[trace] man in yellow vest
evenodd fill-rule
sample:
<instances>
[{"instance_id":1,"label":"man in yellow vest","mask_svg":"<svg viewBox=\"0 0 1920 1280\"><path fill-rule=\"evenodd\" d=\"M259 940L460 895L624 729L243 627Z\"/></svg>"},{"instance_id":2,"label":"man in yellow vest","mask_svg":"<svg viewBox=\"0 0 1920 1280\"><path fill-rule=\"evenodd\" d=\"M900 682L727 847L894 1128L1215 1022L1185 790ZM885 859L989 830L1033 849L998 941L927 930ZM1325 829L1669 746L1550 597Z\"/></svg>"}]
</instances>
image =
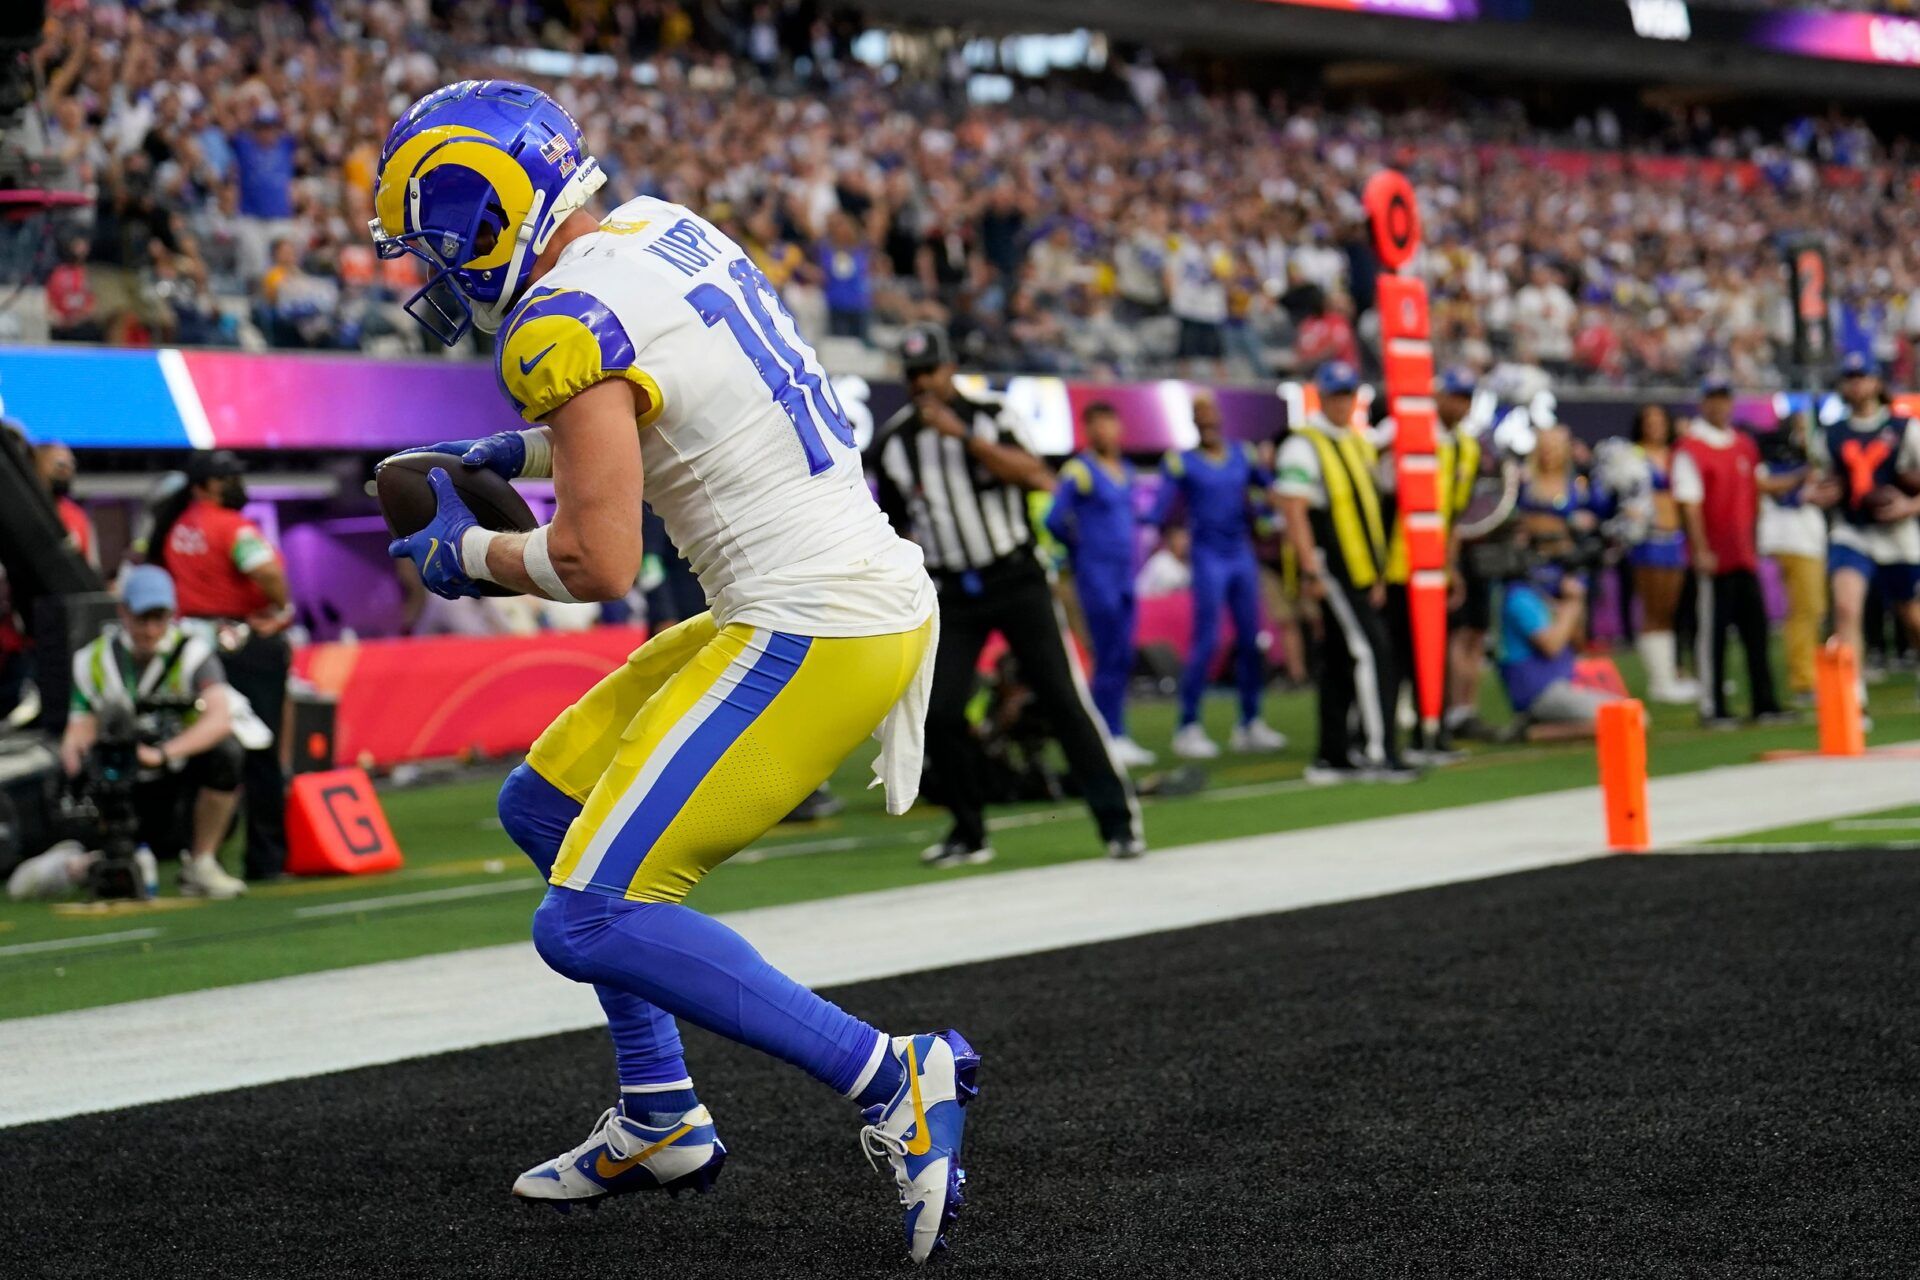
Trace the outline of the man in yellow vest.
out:
<instances>
[{"instance_id":1,"label":"man in yellow vest","mask_svg":"<svg viewBox=\"0 0 1920 1280\"><path fill-rule=\"evenodd\" d=\"M1404 533L1395 508L1397 483L1391 451L1398 423L1388 417L1374 434L1373 443L1382 455L1377 479L1385 504L1389 535L1386 620L1393 640L1399 684L1388 705L1397 712L1404 690L1413 693L1415 658L1407 588L1410 568ZM1438 411L1435 438L1438 510L1444 535L1450 594L1459 599L1463 585L1456 525L1470 503L1481 460L1480 441L1458 428L1465 410L1461 412ZM1435 740L1427 742L1424 728L1418 728L1407 758L1421 765L1440 765L1460 758L1448 745L1444 721ZM1464 403L1470 406L1473 389L1472 375L1463 369L1451 369L1442 375L1435 388L1436 404L1446 404L1450 410Z\"/></svg>"},{"instance_id":2,"label":"man in yellow vest","mask_svg":"<svg viewBox=\"0 0 1920 1280\"><path fill-rule=\"evenodd\" d=\"M1294 427L1278 449L1275 490L1286 524L1286 537L1300 567L1301 595L1321 613L1318 688L1319 749L1304 777L1313 784L1349 781L1408 781L1417 776L1398 754L1392 709L1398 678L1393 646L1384 617L1389 540L1376 479L1378 457L1370 441L1352 425L1360 378L1352 364L1333 360L1315 374L1322 409Z\"/></svg>"}]
</instances>

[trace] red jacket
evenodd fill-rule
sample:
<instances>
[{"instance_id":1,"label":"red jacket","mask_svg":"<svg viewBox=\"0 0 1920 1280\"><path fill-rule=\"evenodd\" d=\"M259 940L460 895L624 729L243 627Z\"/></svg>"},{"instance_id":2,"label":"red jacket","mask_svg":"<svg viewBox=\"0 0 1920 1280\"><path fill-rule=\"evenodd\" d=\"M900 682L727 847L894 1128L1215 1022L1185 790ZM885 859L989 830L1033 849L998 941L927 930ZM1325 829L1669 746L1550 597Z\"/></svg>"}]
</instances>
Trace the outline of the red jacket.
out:
<instances>
[{"instance_id":1,"label":"red jacket","mask_svg":"<svg viewBox=\"0 0 1920 1280\"><path fill-rule=\"evenodd\" d=\"M1675 449L1677 454L1691 463L1699 484L1697 495L1692 489L1692 477L1683 476L1676 462L1674 497L1683 504L1698 500L1708 548L1716 560L1716 573L1757 570L1756 530L1759 507L1759 493L1756 473L1761 461L1757 446L1750 434L1730 429L1723 444L1695 429L1688 432Z\"/></svg>"}]
</instances>

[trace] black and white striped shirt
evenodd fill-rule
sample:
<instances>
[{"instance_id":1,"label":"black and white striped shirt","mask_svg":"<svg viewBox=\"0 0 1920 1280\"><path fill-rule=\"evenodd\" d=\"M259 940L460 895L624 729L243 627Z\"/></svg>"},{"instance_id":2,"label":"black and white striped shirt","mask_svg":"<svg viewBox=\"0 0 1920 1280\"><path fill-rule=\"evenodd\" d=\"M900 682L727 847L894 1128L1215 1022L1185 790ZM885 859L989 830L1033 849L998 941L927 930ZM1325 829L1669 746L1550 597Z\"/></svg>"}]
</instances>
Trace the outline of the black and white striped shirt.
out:
<instances>
[{"instance_id":1,"label":"black and white striped shirt","mask_svg":"<svg viewBox=\"0 0 1920 1280\"><path fill-rule=\"evenodd\" d=\"M868 470L876 479L880 504L897 530L920 544L929 571L953 573L985 569L1016 555L1033 556L1034 536L1028 515L1026 490L1000 480L970 456L963 441L926 425L911 403L881 427L870 450ZM982 393L959 398L950 407L982 438L1036 452L1019 416L996 394Z\"/></svg>"}]
</instances>

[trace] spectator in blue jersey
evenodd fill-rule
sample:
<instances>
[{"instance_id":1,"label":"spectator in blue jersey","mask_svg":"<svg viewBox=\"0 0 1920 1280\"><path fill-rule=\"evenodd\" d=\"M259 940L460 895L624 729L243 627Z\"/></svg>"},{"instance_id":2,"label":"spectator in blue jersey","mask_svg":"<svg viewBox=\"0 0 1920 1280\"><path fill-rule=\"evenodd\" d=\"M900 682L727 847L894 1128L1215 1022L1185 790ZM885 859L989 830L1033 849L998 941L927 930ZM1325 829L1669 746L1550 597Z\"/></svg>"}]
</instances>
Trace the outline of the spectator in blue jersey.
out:
<instances>
[{"instance_id":1,"label":"spectator in blue jersey","mask_svg":"<svg viewBox=\"0 0 1920 1280\"><path fill-rule=\"evenodd\" d=\"M282 127L279 112L269 105L257 110L250 128L234 134L230 140L233 157L232 178L237 189L241 231L237 246L240 270L248 281L256 280L267 272L272 245L292 234L294 209L292 191L298 148L295 139Z\"/></svg>"},{"instance_id":2,"label":"spectator in blue jersey","mask_svg":"<svg viewBox=\"0 0 1920 1280\"><path fill-rule=\"evenodd\" d=\"M828 312L828 331L834 336L866 340L872 305L872 248L861 239L857 225L849 215L837 212L830 219L827 239L817 249L817 265L824 278L823 285Z\"/></svg>"},{"instance_id":3,"label":"spectator in blue jersey","mask_svg":"<svg viewBox=\"0 0 1920 1280\"><path fill-rule=\"evenodd\" d=\"M1180 724L1172 743L1175 754L1187 759L1211 759L1220 753L1199 720L1201 701L1220 642L1220 619L1223 606L1231 611L1235 635L1239 720L1230 742L1234 751L1277 751L1285 748L1287 739L1260 718L1265 666L1259 643L1259 573L1253 545L1256 508L1273 479L1247 445L1226 441L1217 402L1205 394L1194 399L1193 416L1199 447L1167 456L1162 465L1162 485L1152 521L1165 530L1176 498L1184 504L1186 524L1192 535L1192 644L1179 687Z\"/></svg>"},{"instance_id":4,"label":"spectator in blue jersey","mask_svg":"<svg viewBox=\"0 0 1920 1280\"><path fill-rule=\"evenodd\" d=\"M1045 528L1068 549L1075 587L1094 655L1092 694L1117 758L1129 769L1151 765L1156 757L1129 738L1125 722L1125 699L1135 657L1136 599L1134 577L1136 543L1135 470L1122 454L1122 421L1112 404L1094 401L1080 415L1086 448L1062 465Z\"/></svg>"}]
</instances>

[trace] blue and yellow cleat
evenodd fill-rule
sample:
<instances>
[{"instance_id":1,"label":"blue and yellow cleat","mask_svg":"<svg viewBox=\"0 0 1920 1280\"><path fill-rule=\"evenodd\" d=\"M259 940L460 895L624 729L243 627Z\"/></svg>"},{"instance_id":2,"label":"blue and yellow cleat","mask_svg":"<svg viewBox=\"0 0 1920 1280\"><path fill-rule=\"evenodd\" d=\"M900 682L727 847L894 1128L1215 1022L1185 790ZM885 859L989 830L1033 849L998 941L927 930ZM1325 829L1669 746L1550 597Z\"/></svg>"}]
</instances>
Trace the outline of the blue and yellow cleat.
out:
<instances>
[{"instance_id":1,"label":"blue and yellow cleat","mask_svg":"<svg viewBox=\"0 0 1920 1280\"><path fill-rule=\"evenodd\" d=\"M904 1225L910 1256L921 1264L943 1244L964 1200L965 1173L960 1162L965 1107L976 1097L979 1056L958 1032L950 1030L941 1033L893 1038L891 1052L903 1066L904 1081L891 1101L867 1109L860 1142L871 1164L884 1154L891 1164L905 1214Z\"/></svg>"},{"instance_id":2,"label":"blue and yellow cleat","mask_svg":"<svg viewBox=\"0 0 1920 1280\"><path fill-rule=\"evenodd\" d=\"M636 1122L610 1107L583 1144L522 1174L513 1185L513 1195L527 1201L546 1203L562 1213L581 1202L596 1208L601 1198L641 1191L710 1191L726 1159L726 1149L717 1136L710 1114L702 1104L670 1124L657 1127Z\"/></svg>"}]
</instances>

